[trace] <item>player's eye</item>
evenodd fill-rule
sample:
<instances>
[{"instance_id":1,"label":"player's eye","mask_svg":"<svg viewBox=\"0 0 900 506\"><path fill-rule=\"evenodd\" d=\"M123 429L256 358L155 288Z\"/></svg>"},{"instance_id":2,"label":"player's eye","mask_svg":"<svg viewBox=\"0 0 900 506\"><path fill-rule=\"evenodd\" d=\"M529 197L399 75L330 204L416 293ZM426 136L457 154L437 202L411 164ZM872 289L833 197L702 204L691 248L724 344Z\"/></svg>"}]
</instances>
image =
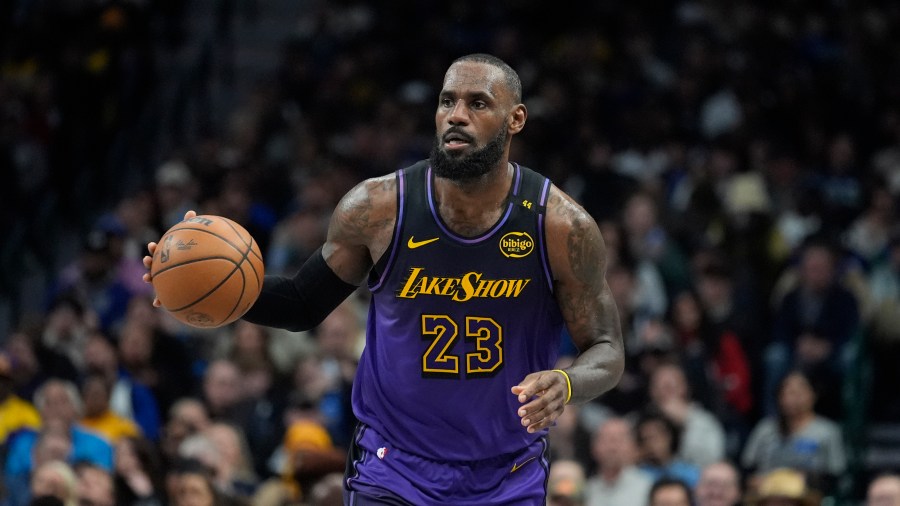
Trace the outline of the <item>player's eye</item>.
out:
<instances>
[{"instance_id":1,"label":"player's eye","mask_svg":"<svg viewBox=\"0 0 900 506\"><path fill-rule=\"evenodd\" d=\"M454 103L452 99L448 98L441 98L439 102L439 106L446 108L452 108Z\"/></svg>"}]
</instances>

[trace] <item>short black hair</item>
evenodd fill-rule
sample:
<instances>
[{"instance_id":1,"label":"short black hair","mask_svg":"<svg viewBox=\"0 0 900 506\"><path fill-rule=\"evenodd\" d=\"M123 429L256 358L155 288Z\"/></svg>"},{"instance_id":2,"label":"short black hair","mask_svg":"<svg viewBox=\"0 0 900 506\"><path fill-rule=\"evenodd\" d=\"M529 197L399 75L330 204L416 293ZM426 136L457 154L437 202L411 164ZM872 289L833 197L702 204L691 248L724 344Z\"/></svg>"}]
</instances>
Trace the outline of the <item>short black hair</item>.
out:
<instances>
[{"instance_id":1,"label":"short black hair","mask_svg":"<svg viewBox=\"0 0 900 506\"><path fill-rule=\"evenodd\" d=\"M648 504L652 506L653 499L658 490L667 487L672 487L672 486L680 488L684 491L689 502L692 506L694 504L694 500L691 488L686 482L680 479L669 476L663 476L656 481L651 488L648 497Z\"/></svg>"},{"instance_id":2,"label":"short black hair","mask_svg":"<svg viewBox=\"0 0 900 506\"><path fill-rule=\"evenodd\" d=\"M471 62L482 63L494 66L502 71L507 85L513 93L515 102L519 104L522 100L522 84L518 73L509 65L501 59L495 56L484 53L475 53L460 57L453 61L451 65L460 62Z\"/></svg>"}]
</instances>

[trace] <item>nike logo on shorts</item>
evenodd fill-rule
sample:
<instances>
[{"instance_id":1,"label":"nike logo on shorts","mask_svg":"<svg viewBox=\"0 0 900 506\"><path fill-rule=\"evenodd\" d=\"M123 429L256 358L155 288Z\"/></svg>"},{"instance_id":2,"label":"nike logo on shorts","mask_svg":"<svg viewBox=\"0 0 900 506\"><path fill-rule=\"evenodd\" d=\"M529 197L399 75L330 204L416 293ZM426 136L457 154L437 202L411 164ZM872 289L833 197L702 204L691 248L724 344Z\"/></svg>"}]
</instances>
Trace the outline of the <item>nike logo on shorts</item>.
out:
<instances>
[{"instance_id":1,"label":"nike logo on shorts","mask_svg":"<svg viewBox=\"0 0 900 506\"><path fill-rule=\"evenodd\" d=\"M408 241L407 245L409 249L415 249L425 245L439 240L439 237L437 237L420 241L415 241L413 236L411 236Z\"/></svg>"},{"instance_id":2,"label":"nike logo on shorts","mask_svg":"<svg viewBox=\"0 0 900 506\"><path fill-rule=\"evenodd\" d=\"M520 469L525 465L531 461L537 458L536 456L528 459L519 464L520 463L514 463L514 464L510 472L511 473L513 473Z\"/></svg>"}]
</instances>

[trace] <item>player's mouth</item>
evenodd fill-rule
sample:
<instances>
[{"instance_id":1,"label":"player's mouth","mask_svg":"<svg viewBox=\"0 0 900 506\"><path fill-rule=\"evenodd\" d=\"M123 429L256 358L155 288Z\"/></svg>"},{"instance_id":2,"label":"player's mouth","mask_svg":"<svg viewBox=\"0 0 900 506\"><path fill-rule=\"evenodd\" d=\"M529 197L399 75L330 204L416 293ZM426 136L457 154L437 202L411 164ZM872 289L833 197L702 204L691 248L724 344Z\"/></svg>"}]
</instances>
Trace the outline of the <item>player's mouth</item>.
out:
<instances>
[{"instance_id":1,"label":"player's mouth","mask_svg":"<svg viewBox=\"0 0 900 506\"><path fill-rule=\"evenodd\" d=\"M443 140L445 149L452 150L462 149L472 144L473 140L471 137L463 133L456 131L449 131L443 135L442 140Z\"/></svg>"}]
</instances>

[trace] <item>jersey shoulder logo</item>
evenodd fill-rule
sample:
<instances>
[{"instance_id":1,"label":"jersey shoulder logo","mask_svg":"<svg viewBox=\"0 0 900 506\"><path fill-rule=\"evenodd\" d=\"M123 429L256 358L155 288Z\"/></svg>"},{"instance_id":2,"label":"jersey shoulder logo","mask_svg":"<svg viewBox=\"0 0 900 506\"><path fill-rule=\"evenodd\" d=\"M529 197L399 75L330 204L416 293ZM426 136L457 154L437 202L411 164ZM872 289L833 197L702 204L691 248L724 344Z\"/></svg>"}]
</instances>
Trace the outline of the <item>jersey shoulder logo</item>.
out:
<instances>
[{"instance_id":1,"label":"jersey shoulder logo","mask_svg":"<svg viewBox=\"0 0 900 506\"><path fill-rule=\"evenodd\" d=\"M505 256L509 258L522 258L528 256L534 249L534 240L527 232L510 232L501 237L499 244L500 251Z\"/></svg>"},{"instance_id":2,"label":"jersey shoulder logo","mask_svg":"<svg viewBox=\"0 0 900 506\"><path fill-rule=\"evenodd\" d=\"M408 239L407 245L409 249L415 249L439 240L439 237L436 237L420 241L415 241L413 236L410 236L409 241Z\"/></svg>"}]
</instances>

